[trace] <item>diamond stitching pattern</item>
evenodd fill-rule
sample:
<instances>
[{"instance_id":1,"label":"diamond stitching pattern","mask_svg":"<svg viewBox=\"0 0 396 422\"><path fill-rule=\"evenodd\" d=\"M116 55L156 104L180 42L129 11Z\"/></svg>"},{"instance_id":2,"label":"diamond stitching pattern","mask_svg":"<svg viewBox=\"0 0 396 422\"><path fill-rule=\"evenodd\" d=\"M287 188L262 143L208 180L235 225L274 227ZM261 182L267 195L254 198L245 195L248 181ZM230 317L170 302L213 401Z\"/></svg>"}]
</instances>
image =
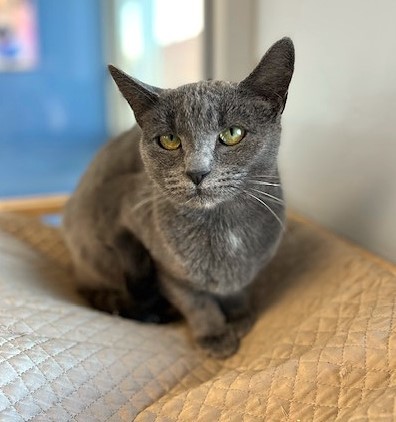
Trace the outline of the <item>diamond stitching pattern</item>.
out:
<instances>
[{"instance_id":1,"label":"diamond stitching pattern","mask_svg":"<svg viewBox=\"0 0 396 422\"><path fill-rule=\"evenodd\" d=\"M153 327L105 315L87 308L73 292L72 280L69 274L70 262L58 231L41 225L38 221L10 215L0 215L0 236L0 421L179 421L188 420L251 421L274 420L326 421L335 420L394 420L396 416L396 343L395 320L396 277L342 242L305 224L292 221L280 252L266 273L267 284L258 283L254 297L261 312L256 325L244 341L238 355L222 362L207 359L193 348L183 326Z\"/></svg>"}]
</instances>

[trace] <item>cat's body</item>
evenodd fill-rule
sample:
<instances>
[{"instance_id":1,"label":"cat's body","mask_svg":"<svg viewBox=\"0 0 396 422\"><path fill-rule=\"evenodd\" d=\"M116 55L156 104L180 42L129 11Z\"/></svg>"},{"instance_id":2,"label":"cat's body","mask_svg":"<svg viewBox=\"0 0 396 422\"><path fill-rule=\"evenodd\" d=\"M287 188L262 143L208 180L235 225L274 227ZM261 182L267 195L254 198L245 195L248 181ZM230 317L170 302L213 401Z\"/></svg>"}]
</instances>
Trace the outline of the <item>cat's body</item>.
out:
<instances>
[{"instance_id":1,"label":"cat's body","mask_svg":"<svg viewBox=\"0 0 396 422\"><path fill-rule=\"evenodd\" d=\"M64 222L66 239L71 251L79 280L91 293L98 290L122 292L128 299L121 307L133 309L130 316L135 317L143 311L148 313L159 304L166 308L163 294L187 319L199 344L212 356L225 357L236 351L240 339L252 325L246 288L274 254L281 238L284 210L277 166L277 156L280 134L280 119L293 69L294 55L291 40L284 39L273 46L253 73L241 84L213 81L207 81L184 86L174 90L160 90L141 83L112 68L112 73L121 91L133 108L142 132L137 126L106 145L92 163L66 208ZM219 142L225 134L227 143Z\"/></svg>"}]
</instances>

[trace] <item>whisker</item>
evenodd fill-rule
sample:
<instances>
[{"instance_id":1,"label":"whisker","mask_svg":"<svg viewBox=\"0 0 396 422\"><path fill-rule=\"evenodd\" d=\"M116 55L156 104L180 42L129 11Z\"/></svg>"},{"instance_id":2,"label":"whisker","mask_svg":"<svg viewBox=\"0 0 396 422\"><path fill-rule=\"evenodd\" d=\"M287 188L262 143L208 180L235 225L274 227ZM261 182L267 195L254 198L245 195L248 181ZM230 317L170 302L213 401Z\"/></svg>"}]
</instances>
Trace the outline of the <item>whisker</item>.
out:
<instances>
[{"instance_id":1,"label":"whisker","mask_svg":"<svg viewBox=\"0 0 396 422\"><path fill-rule=\"evenodd\" d=\"M284 230L284 226L281 220L278 216L272 209L270 206L260 199L258 198L254 195L246 191L244 191L246 194L255 199L260 203L266 207L268 209L278 222L283 230Z\"/></svg>"},{"instance_id":2,"label":"whisker","mask_svg":"<svg viewBox=\"0 0 396 422\"><path fill-rule=\"evenodd\" d=\"M284 204L284 201L281 199L277 197L266 192L261 191L253 188L249 188L252 190L256 192L260 193L276 202L281 203L279 204Z\"/></svg>"},{"instance_id":3,"label":"whisker","mask_svg":"<svg viewBox=\"0 0 396 422\"><path fill-rule=\"evenodd\" d=\"M272 186L281 186L281 184L279 183L274 183L262 181L252 180L248 180L252 183L261 185Z\"/></svg>"},{"instance_id":4,"label":"whisker","mask_svg":"<svg viewBox=\"0 0 396 422\"><path fill-rule=\"evenodd\" d=\"M187 200L184 204L185 205L192 201L194 198L195 197L191 197L191 198Z\"/></svg>"},{"instance_id":5,"label":"whisker","mask_svg":"<svg viewBox=\"0 0 396 422\"><path fill-rule=\"evenodd\" d=\"M132 207L131 211L134 212L135 212L144 205L149 202L153 200L154 199L150 196L146 198L145 198L137 204Z\"/></svg>"},{"instance_id":6,"label":"whisker","mask_svg":"<svg viewBox=\"0 0 396 422\"><path fill-rule=\"evenodd\" d=\"M279 179L279 175L252 175L249 177L256 178L266 178Z\"/></svg>"}]
</instances>

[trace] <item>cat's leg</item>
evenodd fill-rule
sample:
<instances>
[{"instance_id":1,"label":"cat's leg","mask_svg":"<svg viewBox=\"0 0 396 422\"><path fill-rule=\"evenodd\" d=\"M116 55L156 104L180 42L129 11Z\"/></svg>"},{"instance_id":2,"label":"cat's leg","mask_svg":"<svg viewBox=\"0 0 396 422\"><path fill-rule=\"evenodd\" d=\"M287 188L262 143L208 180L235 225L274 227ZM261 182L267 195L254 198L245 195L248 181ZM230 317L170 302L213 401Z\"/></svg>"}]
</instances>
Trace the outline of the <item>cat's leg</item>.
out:
<instances>
[{"instance_id":1,"label":"cat's leg","mask_svg":"<svg viewBox=\"0 0 396 422\"><path fill-rule=\"evenodd\" d=\"M123 316L127 315L133 304L132 300L128 293L127 286L124 280L123 272L118 258L109 247L105 247L99 244L91 242L91 244L82 246L82 245L75 246L72 250L73 264L74 272L78 283L77 288L78 292L83 296L92 307L104 312Z\"/></svg>"},{"instance_id":2,"label":"cat's leg","mask_svg":"<svg viewBox=\"0 0 396 422\"><path fill-rule=\"evenodd\" d=\"M163 291L166 296L169 300L183 315L187 321L191 329L193 337L200 347L209 355L215 358L225 358L230 356L238 350L239 344L239 340L233 328L229 325L216 297L208 293L194 290L183 284L167 276L161 275L160 279Z\"/></svg>"},{"instance_id":3,"label":"cat's leg","mask_svg":"<svg viewBox=\"0 0 396 422\"><path fill-rule=\"evenodd\" d=\"M239 339L243 338L250 330L255 322L255 313L253 312L250 297L250 293L248 289L245 289L233 295L226 296L222 296L218 298L220 306L224 313L227 321L233 328L236 334Z\"/></svg>"},{"instance_id":4,"label":"cat's leg","mask_svg":"<svg viewBox=\"0 0 396 422\"><path fill-rule=\"evenodd\" d=\"M80 284L79 291L94 308L108 313L120 315L120 316L145 322L166 323L179 319L179 315L160 292L153 262L149 254L137 238L128 232L121 232L111 241L106 244L91 244L90 247L80 248L80 253L74 259L76 274Z\"/></svg>"},{"instance_id":5,"label":"cat's leg","mask_svg":"<svg viewBox=\"0 0 396 422\"><path fill-rule=\"evenodd\" d=\"M163 323L171 322L180 319L180 315L176 310L162 294L159 285L154 262L148 251L138 239L130 231L124 231L117 236L115 243L116 250L124 272L124 276L128 293L133 302L129 315L123 315L130 318L139 320L144 322Z\"/></svg>"}]
</instances>

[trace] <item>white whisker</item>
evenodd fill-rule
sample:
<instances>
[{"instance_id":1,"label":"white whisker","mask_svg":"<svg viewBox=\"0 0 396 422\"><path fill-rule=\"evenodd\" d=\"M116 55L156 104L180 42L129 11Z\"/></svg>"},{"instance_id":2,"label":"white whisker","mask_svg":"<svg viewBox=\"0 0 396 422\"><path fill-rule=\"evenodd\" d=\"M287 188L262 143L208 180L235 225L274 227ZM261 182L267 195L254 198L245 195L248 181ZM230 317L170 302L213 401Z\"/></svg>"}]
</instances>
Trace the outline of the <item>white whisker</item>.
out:
<instances>
[{"instance_id":1,"label":"white whisker","mask_svg":"<svg viewBox=\"0 0 396 422\"><path fill-rule=\"evenodd\" d=\"M132 207L131 211L134 212L135 212L144 205L148 203L154 199L150 196L146 198L145 198L137 204Z\"/></svg>"},{"instance_id":2,"label":"white whisker","mask_svg":"<svg viewBox=\"0 0 396 422\"><path fill-rule=\"evenodd\" d=\"M258 198L254 195L246 191L244 191L246 194L255 199L261 204L265 206L268 209L278 222L283 230L284 230L284 226L281 220L278 216L272 209L270 206L260 199Z\"/></svg>"},{"instance_id":3,"label":"white whisker","mask_svg":"<svg viewBox=\"0 0 396 422\"><path fill-rule=\"evenodd\" d=\"M256 178L266 178L271 179L269 178L275 179L279 179L279 176L277 175L252 175L249 177Z\"/></svg>"},{"instance_id":4,"label":"white whisker","mask_svg":"<svg viewBox=\"0 0 396 422\"><path fill-rule=\"evenodd\" d=\"M256 184L270 186L281 186L281 184L279 183L274 183L262 181L254 180L249 180L251 183Z\"/></svg>"},{"instance_id":5,"label":"white whisker","mask_svg":"<svg viewBox=\"0 0 396 422\"><path fill-rule=\"evenodd\" d=\"M196 198L194 196L192 197L185 202L184 205L188 204L190 202L194 199Z\"/></svg>"},{"instance_id":6,"label":"white whisker","mask_svg":"<svg viewBox=\"0 0 396 422\"><path fill-rule=\"evenodd\" d=\"M281 203L279 204L284 204L284 201L281 199L277 197L266 192L261 191L253 188L249 188L254 191L262 194L275 201L276 202Z\"/></svg>"}]
</instances>

